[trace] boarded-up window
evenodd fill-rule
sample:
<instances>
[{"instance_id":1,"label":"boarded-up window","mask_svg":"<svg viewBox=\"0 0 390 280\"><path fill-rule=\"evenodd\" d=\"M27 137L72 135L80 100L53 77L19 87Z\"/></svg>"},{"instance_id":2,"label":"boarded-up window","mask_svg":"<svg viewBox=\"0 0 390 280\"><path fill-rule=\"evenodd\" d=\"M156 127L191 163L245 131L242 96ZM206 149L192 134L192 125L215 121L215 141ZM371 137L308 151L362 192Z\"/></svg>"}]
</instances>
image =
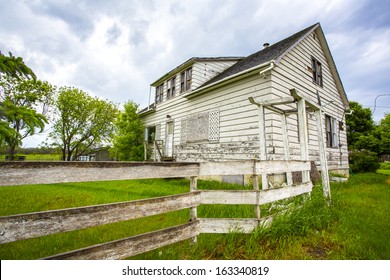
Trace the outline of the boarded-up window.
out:
<instances>
[{"instance_id":1,"label":"boarded-up window","mask_svg":"<svg viewBox=\"0 0 390 280\"><path fill-rule=\"evenodd\" d=\"M187 123L188 130L187 131L187 142L208 141L209 129L209 124L208 126L209 118L209 113L207 112L208 113L203 113L192 116L188 118Z\"/></svg>"},{"instance_id":2,"label":"boarded-up window","mask_svg":"<svg viewBox=\"0 0 390 280\"><path fill-rule=\"evenodd\" d=\"M219 141L219 111L210 111L212 112L207 112L193 115L181 120L181 143L194 142L210 141L211 142Z\"/></svg>"}]
</instances>

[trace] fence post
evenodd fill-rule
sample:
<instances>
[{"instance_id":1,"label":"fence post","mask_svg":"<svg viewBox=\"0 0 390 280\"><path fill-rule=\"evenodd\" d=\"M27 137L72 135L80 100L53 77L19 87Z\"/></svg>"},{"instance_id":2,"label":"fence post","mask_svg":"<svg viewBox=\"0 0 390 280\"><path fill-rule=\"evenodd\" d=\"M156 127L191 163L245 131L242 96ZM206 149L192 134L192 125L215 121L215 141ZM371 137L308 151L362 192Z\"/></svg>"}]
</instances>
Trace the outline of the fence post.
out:
<instances>
[{"instance_id":1,"label":"fence post","mask_svg":"<svg viewBox=\"0 0 390 280\"><path fill-rule=\"evenodd\" d=\"M260 201L260 194L259 181L259 177L256 172L256 160L254 160L253 163L253 190L256 191L256 204L254 207L255 216L259 223L261 216Z\"/></svg>"},{"instance_id":2,"label":"fence post","mask_svg":"<svg viewBox=\"0 0 390 280\"><path fill-rule=\"evenodd\" d=\"M197 191L197 177L193 176L191 177L190 178L190 192L194 192ZM197 207L195 206L190 208L190 220L191 222L196 221L197 217ZM196 236L192 238L192 243L196 243L197 242L197 238Z\"/></svg>"}]
</instances>

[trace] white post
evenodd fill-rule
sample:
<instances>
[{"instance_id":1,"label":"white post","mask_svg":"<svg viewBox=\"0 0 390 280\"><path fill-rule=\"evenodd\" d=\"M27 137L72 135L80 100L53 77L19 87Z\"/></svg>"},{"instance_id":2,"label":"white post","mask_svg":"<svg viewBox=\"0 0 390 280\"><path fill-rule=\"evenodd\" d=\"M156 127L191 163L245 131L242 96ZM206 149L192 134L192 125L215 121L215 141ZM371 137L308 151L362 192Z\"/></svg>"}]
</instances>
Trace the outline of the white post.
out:
<instances>
[{"instance_id":1,"label":"white post","mask_svg":"<svg viewBox=\"0 0 390 280\"><path fill-rule=\"evenodd\" d=\"M259 123L259 143L260 145L259 150L260 160L266 161L266 136L265 121L265 117L264 106L262 105L258 105ZM262 189L268 189L268 178L266 173L261 173L262 181Z\"/></svg>"},{"instance_id":2,"label":"white post","mask_svg":"<svg viewBox=\"0 0 390 280\"><path fill-rule=\"evenodd\" d=\"M190 177L190 192L194 192L197 191L197 177ZM190 208L190 219L192 222L197 220L197 207L195 206ZM197 241L197 237L193 237L192 239L192 243L196 243Z\"/></svg>"},{"instance_id":3,"label":"white post","mask_svg":"<svg viewBox=\"0 0 390 280\"><path fill-rule=\"evenodd\" d=\"M283 138L284 150L284 157L286 161L290 160L289 143L287 127L287 116L284 114L281 115L282 129ZM292 175L291 171L286 173L287 185L290 186L293 184L292 179Z\"/></svg>"},{"instance_id":4,"label":"white post","mask_svg":"<svg viewBox=\"0 0 390 280\"><path fill-rule=\"evenodd\" d=\"M326 147L323 122L322 113L322 111L317 109L316 114L316 119L318 134L318 141L320 158L321 170L322 181L323 189L324 196L329 200L331 199L330 186L328 170L327 161L326 151Z\"/></svg>"},{"instance_id":5,"label":"white post","mask_svg":"<svg viewBox=\"0 0 390 280\"><path fill-rule=\"evenodd\" d=\"M297 117L298 115L299 136L300 140L301 156L301 160L307 161L309 160L308 141L307 116L306 118L306 103L304 99L301 99L297 101L298 112ZM306 182L310 181L309 171L303 171L302 174L302 182Z\"/></svg>"}]
</instances>

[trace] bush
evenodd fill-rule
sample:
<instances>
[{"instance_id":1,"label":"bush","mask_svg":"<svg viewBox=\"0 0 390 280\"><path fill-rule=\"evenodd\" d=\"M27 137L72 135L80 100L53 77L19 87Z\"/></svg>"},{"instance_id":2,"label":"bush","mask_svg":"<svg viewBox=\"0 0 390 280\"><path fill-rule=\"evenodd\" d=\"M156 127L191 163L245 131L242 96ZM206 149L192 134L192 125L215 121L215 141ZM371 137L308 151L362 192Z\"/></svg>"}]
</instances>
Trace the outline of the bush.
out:
<instances>
[{"instance_id":1,"label":"bush","mask_svg":"<svg viewBox=\"0 0 390 280\"><path fill-rule=\"evenodd\" d=\"M384 162L380 164L380 169L386 170L390 170L390 162Z\"/></svg>"},{"instance_id":2,"label":"bush","mask_svg":"<svg viewBox=\"0 0 390 280\"><path fill-rule=\"evenodd\" d=\"M380 168L379 158L375 152L372 152L368 150L355 150L349 152L349 162L350 168L354 173L369 172L376 172L376 170Z\"/></svg>"}]
</instances>

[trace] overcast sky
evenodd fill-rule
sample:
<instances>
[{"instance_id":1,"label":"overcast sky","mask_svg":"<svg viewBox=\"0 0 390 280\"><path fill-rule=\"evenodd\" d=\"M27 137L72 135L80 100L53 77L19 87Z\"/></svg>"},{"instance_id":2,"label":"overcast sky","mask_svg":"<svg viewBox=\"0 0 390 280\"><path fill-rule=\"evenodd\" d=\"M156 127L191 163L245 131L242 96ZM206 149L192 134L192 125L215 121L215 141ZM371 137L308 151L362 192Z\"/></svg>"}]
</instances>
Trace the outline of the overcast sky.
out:
<instances>
[{"instance_id":1,"label":"overcast sky","mask_svg":"<svg viewBox=\"0 0 390 280\"><path fill-rule=\"evenodd\" d=\"M317 22L321 23L348 98L374 110L374 104L377 97L374 120L379 121L390 108L390 0L259 0L255 1L249 0L138 0L57 0L0 0L0 50L4 55L10 51L16 56L22 56L26 64L32 68L39 78L58 86L74 86L91 94L122 104L131 99L143 107L148 105L150 84L169 71L191 57L246 56L259 50L265 42L274 43ZM39 144L42 137L35 137L25 141L25 147Z\"/></svg>"}]
</instances>

